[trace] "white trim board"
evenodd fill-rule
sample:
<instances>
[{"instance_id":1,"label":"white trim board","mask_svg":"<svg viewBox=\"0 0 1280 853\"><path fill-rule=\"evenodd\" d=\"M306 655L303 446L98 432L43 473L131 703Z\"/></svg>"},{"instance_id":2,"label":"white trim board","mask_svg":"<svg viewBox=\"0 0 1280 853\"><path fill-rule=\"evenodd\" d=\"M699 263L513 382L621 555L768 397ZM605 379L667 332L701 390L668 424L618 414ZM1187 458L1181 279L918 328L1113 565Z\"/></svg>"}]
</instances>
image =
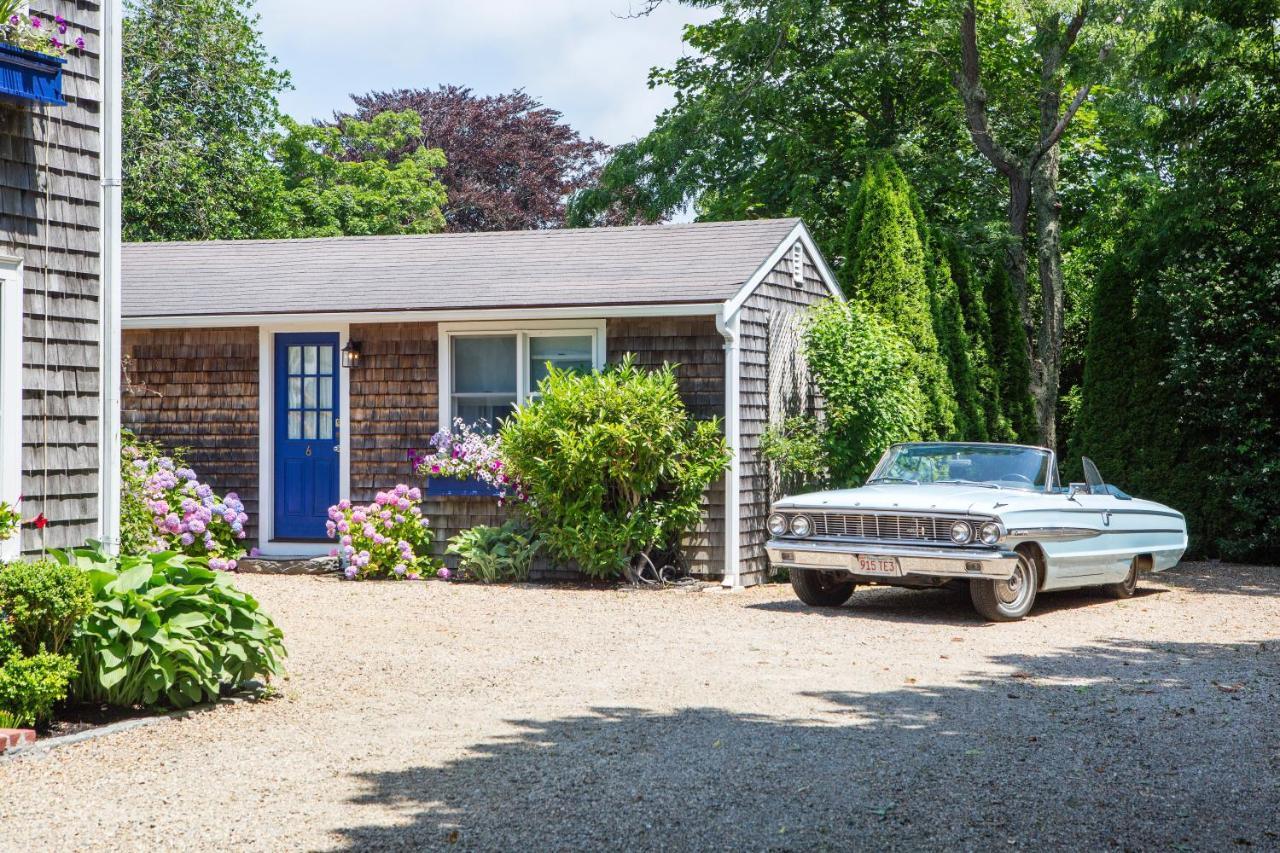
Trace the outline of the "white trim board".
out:
<instances>
[{"instance_id":1,"label":"white trim board","mask_svg":"<svg viewBox=\"0 0 1280 853\"><path fill-rule=\"evenodd\" d=\"M290 541L274 542L274 509L275 361L274 334L309 331L318 332L337 332L339 336L339 350L349 342L350 324L346 322L313 321L305 324L259 325L259 420L258 481L259 551L265 557L321 556L327 554L334 544L330 542L302 543ZM350 495L350 390L349 369L338 366L339 424L339 457L340 467L339 498Z\"/></svg>"},{"instance_id":2,"label":"white trim board","mask_svg":"<svg viewBox=\"0 0 1280 853\"><path fill-rule=\"evenodd\" d=\"M800 241L817 269L822 280L832 298L845 302L845 297L833 273L805 225L800 221L743 286L736 295L724 303L723 314L724 318L733 318L763 281L787 254L796 241Z\"/></svg>"},{"instance_id":3,"label":"white trim board","mask_svg":"<svg viewBox=\"0 0 1280 853\"><path fill-rule=\"evenodd\" d=\"M168 315L148 317L125 317L122 322L125 329L224 328L269 325L278 328L317 328L317 324L440 322L470 322L550 320L590 318L714 316L721 312L724 303L718 302L673 304L559 307L555 308L496 308L316 313L235 315Z\"/></svg>"},{"instance_id":4,"label":"white trim board","mask_svg":"<svg viewBox=\"0 0 1280 853\"><path fill-rule=\"evenodd\" d=\"M0 500L23 510L18 502L22 491L22 447L24 431L22 398L23 354L23 324L24 302L22 261L14 257L0 256ZM22 535L20 529L9 539L0 543L0 559L9 560L20 556Z\"/></svg>"}]
</instances>

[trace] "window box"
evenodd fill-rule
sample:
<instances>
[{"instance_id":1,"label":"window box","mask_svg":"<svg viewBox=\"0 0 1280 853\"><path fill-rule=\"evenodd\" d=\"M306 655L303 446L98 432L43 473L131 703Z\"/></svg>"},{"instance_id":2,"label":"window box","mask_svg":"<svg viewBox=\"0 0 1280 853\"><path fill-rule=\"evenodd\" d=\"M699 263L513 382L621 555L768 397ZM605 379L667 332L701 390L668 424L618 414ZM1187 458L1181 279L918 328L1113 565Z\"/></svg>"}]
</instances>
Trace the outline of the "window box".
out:
<instances>
[{"instance_id":1,"label":"window box","mask_svg":"<svg viewBox=\"0 0 1280 853\"><path fill-rule=\"evenodd\" d=\"M431 497L462 496L473 496L496 497L499 493L491 484L474 477L462 479L458 478L429 477L426 482L425 495Z\"/></svg>"},{"instance_id":2,"label":"window box","mask_svg":"<svg viewBox=\"0 0 1280 853\"><path fill-rule=\"evenodd\" d=\"M67 103L63 97L63 69L66 59L23 49L0 42L0 95L22 100L64 107Z\"/></svg>"}]
</instances>

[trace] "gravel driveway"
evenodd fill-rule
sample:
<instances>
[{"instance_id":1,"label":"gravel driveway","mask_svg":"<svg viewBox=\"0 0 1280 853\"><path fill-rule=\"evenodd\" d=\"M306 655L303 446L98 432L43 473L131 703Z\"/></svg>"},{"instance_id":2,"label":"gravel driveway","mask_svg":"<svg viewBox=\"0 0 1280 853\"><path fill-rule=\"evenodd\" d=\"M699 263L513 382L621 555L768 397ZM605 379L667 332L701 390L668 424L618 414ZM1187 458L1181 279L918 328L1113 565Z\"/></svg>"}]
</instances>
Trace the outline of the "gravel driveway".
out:
<instances>
[{"instance_id":1,"label":"gravel driveway","mask_svg":"<svg viewBox=\"0 0 1280 853\"><path fill-rule=\"evenodd\" d=\"M344 849L450 847L461 849L873 849L1026 847L1160 849L1280 848L1280 569L1185 564L1122 603L1083 593L1046 595L1027 622L997 626L978 623L965 596L947 592L867 591L836 612L804 609L782 585L732 594L342 582L333 579L245 576L241 581L283 625L292 657L277 700L226 707L52 751L0 762L0 847L7 849Z\"/></svg>"}]
</instances>

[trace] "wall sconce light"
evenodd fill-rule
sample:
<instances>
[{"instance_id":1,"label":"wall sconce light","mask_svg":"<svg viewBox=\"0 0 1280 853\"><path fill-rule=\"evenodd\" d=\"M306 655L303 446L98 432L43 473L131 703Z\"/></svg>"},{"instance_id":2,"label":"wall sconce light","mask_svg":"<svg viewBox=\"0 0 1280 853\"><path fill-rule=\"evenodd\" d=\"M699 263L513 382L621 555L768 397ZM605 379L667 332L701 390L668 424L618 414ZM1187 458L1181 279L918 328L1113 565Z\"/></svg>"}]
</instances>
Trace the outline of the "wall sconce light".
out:
<instances>
[{"instance_id":1,"label":"wall sconce light","mask_svg":"<svg viewBox=\"0 0 1280 853\"><path fill-rule=\"evenodd\" d=\"M361 354L361 345L357 342L349 340L341 351L341 363L344 368L352 368L359 365Z\"/></svg>"}]
</instances>

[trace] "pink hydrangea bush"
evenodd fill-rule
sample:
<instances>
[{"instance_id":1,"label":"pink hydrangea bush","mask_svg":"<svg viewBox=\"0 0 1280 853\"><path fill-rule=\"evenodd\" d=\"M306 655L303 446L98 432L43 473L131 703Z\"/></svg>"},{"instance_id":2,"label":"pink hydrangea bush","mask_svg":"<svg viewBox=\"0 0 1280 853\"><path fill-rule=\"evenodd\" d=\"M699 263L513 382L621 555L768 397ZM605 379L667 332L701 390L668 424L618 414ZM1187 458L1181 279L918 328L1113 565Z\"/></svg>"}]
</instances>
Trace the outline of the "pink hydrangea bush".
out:
<instances>
[{"instance_id":1,"label":"pink hydrangea bush","mask_svg":"<svg viewBox=\"0 0 1280 853\"><path fill-rule=\"evenodd\" d=\"M521 483L510 473L503 457L501 437L483 420L473 428L461 419L455 419L453 431L441 430L431 440L433 454L414 457L416 473L423 477L462 479L474 478L493 487L497 494L500 507L509 499L523 502L528 500Z\"/></svg>"},{"instance_id":2,"label":"pink hydrangea bush","mask_svg":"<svg viewBox=\"0 0 1280 853\"><path fill-rule=\"evenodd\" d=\"M192 556L207 558L210 569L235 571L246 551L240 543L246 536L246 528L249 518L241 501L234 492L220 498L209 485L200 482L195 471L176 462L171 456L149 453L147 448L127 443L123 448L126 489L135 491L151 522L145 538L135 545L152 552L176 551Z\"/></svg>"},{"instance_id":3,"label":"pink hydrangea bush","mask_svg":"<svg viewBox=\"0 0 1280 853\"><path fill-rule=\"evenodd\" d=\"M354 505L346 499L329 508L326 526L329 537L339 543L330 553L340 558L345 576L349 579L382 577L403 580L418 580L432 571L434 563L429 553L432 537L428 519L422 516L420 504L422 497L420 489L400 484L390 491L378 492L373 503L366 505Z\"/></svg>"}]
</instances>

